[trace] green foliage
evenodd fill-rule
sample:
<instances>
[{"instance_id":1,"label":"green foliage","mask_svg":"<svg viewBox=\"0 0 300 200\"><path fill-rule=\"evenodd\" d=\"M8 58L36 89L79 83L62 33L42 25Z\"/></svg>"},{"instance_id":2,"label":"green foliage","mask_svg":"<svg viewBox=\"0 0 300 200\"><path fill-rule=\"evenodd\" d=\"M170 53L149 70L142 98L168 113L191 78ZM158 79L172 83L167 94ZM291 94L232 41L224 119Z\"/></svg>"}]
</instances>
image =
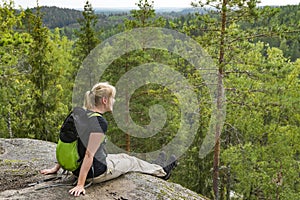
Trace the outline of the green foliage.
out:
<instances>
[{"instance_id":1,"label":"green foliage","mask_svg":"<svg viewBox=\"0 0 300 200\"><path fill-rule=\"evenodd\" d=\"M38 138L47 140L50 129L49 125L45 119L47 118L47 112L52 112L55 108L55 102L51 103L48 100L51 98L52 92L49 87L50 87L51 80L55 77L55 73L49 73L52 71L51 66L51 61L49 55L52 50L49 44L50 40L48 33L48 29L43 27L42 24L41 14L39 8L38 8L35 16L32 16L33 29L31 33L33 40L30 51L31 56L29 59L28 63L32 68L30 76L30 80L33 85L33 92L31 96L34 100L31 106L31 118L33 119L30 125L30 132Z\"/></svg>"},{"instance_id":2,"label":"green foliage","mask_svg":"<svg viewBox=\"0 0 300 200\"><path fill-rule=\"evenodd\" d=\"M14 5L12 1L3 1L0 7L0 36L1 34L0 43L0 95L0 114L1 118L0 123L1 129L0 133L1 137L13 137L20 126L19 124L23 114L22 109L28 93L28 82L25 77L29 72L30 69L24 64L29 52L29 45L32 40L28 33L19 33L14 30L20 26L24 13L22 12L17 14L14 9Z\"/></svg>"},{"instance_id":3,"label":"green foliage","mask_svg":"<svg viewBox=\"0 0 300 200\"><path fill-rule=\"evenodd\" d=\"M256 8L253 0L241 1L228 1L228 6L215 5L218 10L227 12L227 21L221 44L221 18L215 9L197 10L200 12L157 14L152 3L140 0L137 4L139 8L128 13L100 15L95 13L90 3L86 2L82 18L79 23L74 24L78 11L53 8L41 8L15 11L13 1L4 1L0 8L0 117L0 137L26 137L57 141L57 134L64 118L71 108L74 77L83 60L100 41L125 30L151 26L173 28L194 37L223 69L227 108L225 124L221 136L221 148L219 172L219 183L220 199L229 199L230 191L236 195L236 199L298 199L300 187L299 172L300 134L299 86L300 82L299 35L299 6L270 7ZM200 100L200 125L193 143L180 159L179 165L172 174L171 180L206 196L214 198L212 180L213 152L209 153L205 158L199 159L199 149L208 130L212 104L207 86L191 64L175 53L156 49L139 49L125 54L114 60L104 73L100 81L108 81L115 85L124 74L135 67L152 62L164 64L177 71L189 80ZM136 124L145 127L151 122L151 106L158 104L164 107L167 118L164 127L156 134L149 138L126 137L124 132L118 128L111 114L105 114L110 124L108 134L109 140L125 150L129 142L131 152L148 152L160 149L174 138L179 128L181 111L178 98L167 88L157 84L149 83L137 89L130 99L130 116ZM104 56L109 56L113 49L107 43ZM125 38L119 45L124 46L129 39ZM225 54L220 61L220 50ZM72 33L75 29L79 29L76 35ZM50 30L61 25L65 27Z\"/></svg>"},{"instance_id":4,"label":"green foliage","mask_svg":"<svg viewBox=\"0 0 300 200\"><path fill-rule=\"evenodd\" d=\"M222 158L225 166L230 166L232 179L234 178L231 188L234 191L248 199L267 198L275 199L279 198L287 199L300 191L297 187L299 180L297 173L299 170L299 158L297 158L299 153L299 120L298 115L299 109L297 105L299 94L295 89L299 86L299 79L294 76L299 72L299 67L297 63L290 63L283 55L281 50L274 48L267 48L267 59L260 54L265 47L263 43L257 44L251 44L251 51L239 55L244 62L235 67L235 70L243 73L229 73L226 87L230 88L227 94L228 109L227 116L226 137L230 138L231 142L224 151Z\"/></svg>"},{"instance_id":5,"label":"green foliage","mask_svg":"<svg viewBox=\"0 0 300 200\"><path fill-rule=\"evenodd\" d=\"M234 148L242 143L250 143L255 150L252 155L259 157L264 150L258 147L269 138L269 133L277 132L279 127L291 126L294 122L290 116L293 111L299 109L294 106L297 101L294 88L297 88L299 83L291 85L284 81L293 67L279 49L270 47L261 43L254 45L250 43L257 37L266 35L270 36L268 27L264 28L241 28L241 24L250 24L261 21L268 16L274 16L280 10L267 8L260 9L253 6L254 1L247 1L247 3L240 1L236 1L225 4L215 2L214 6L218 11L211 9L207 10L207 14L201 14L187 22L182 22L182 29L196 38L200 43L220 65L220 72L224 74L224 82L226 89L227 111L225 126L222 135L222 151L227 152L227 148ZM251 166L245 160L229 155L225 163L221 152L221 161L220 165L217 169L220 176L220 183L217 189L221 194L214 193L213 198L220 199L229 199L230 192L231 190L248 199L267 198L273 194L272 198L278 198L278 196L291 195L299 191L282 187L275 189L269 186L271 173L267 174L254 174L257 167L249 168L235 168L232 163L236 161L242 166L246 165ZM292 33L292 30L287 31L284 27L280 28L275 28L278 23L271 23L271 30L272 35L284 35ZM294 153L286 155L287 159L295 167L293 170L297 171L299 167L294 164L298 162L294 159L298 153ZM205 169L206 175L203 176L203 181L211 180L211 175L208 168ZM298 183L297 176L292 172L294 181L290 183L294 189ZM276 171L275 165L258 168L263 171L269 167ZM280 156L275 152L271 155L274 160ZM271 156L263 158L262 162L269 162ZM244 158L249 160L250 154L243 154ZM255 183L251 184L248 182L252 176ZM297 129L292 128L293 135L297 133ZM276 144L283 138L277 138ZM239 187L241 182L245 182L243 186ZM234 173L240 174L239 179ZM210 196L210 194L206 191L205 195ZM200 2L200 6L206 5ZM219 15L222 11L224 15ZM194 163L193 170L196 166Z\"/></svg>"},{"instance_id":6,"label":"green foliage","mask_svg":"<svg viewBox=\"0 0 300 200\"><path fill-rule=\"evenodd\" d=\"M113 84L115 84L123 74L134 68L136 66L153 61L157 61L151 56L152 50L141 49L133 52L129 52L114 61L107 72L106 76L102 77L103 80L108 80ZM150 123L150 118L148 117L149 107L157 102L156 97L158 97L163 88L158 89L157 86L148 85L148 86L141 88L143 89L136 90L134 95L131 99L137 99L130 103L131 112L130 114L137 125L142 121L142 125L146 125ZM166 143L166 138L161 135L155 136L155 138L150 138L151 142L149 144L149 137L147 140L131 137L130 138L130 134L126 133L124 139L120 140L120 139L124 134L121 130L112 129L113 134L110 139L120 147L128 151L139 152L147 152L155 150L161 146L162 144ZM162 26L164 25L161 18L157 19L155 17L155 12L152 4L149 4L147 0L138 2L139 10L134 10L130 13L132 14L132 19L125 20L125 29L130 30L134 28L152 26ZM124 37L124 41L120 41L120 46L126 46L126 42L128 39ZM166 130L167 134L174 131ZM149 102L146 104L141 102ZM170 101L173 101L171 97ZM163 100L159 100L160 103ZM139 98L134 98L137 96Z\"/></svg>"},{"instance_id":7,"label":"green foliage","mask_svg":"<svg viewBox=\"0 0 300 200\"><path fill-rule=\"evenodd\" d=\"M153 3L154 3L152 0L152 3L149 3L148 0L139 0L139 4L138 2L137 5L139 8L139 10L131 10L131 13L132 17L136 20L125 19L125 23L127 28L147 27L150 26L164 26L165 22L165 20L161 17L156 18L156 16Z\"/></svg>"},{"instance_id":8,"label":"green foliage","mask_svg":"<svg viewBox=\"0 0 300 200\"><path fill-rule=\"evenodd\" d=\"M28 77L32 86L32 91L29 96L32 101L27 101L27 107L28 111L25 116L32 120L26 124L27 128L26 132L29 137L32 137L45 140L56 141L59 127L68 110L70 104L71 90L72 86L68 81L71 77L67 72L73 72L71 64L71 43L65 38L61 38L58 30L51 34L47 28L43 27L42 22L41 14L38 7L36 15L31 15L32 30L31 33L33 41L31 44L30 52L30 56L28 60L28 64L31 68L31 72ZM66 79L61 79L64 75ZM65 102L61 102L61 100L65 100Z\"/></svg>"},{"instance_id":9,"label":"green foliage","mask_svg":"<svg viewBox=\"0 0 300 200\"><path fill-rule=\"evenodd\" d=\"M284 56L294 61L300 56L299 49L299 44L300 38L299 34L300 30L300 24L298 23L300 19L299 10L299 5L287 5L289 6L277 7L278 8L265 7L259 11L263 14L270 12L272 13L262 18L255 20L252 24L246 23L242 23L242 29L257 29L264 30L268 34L260 35L262 36L253 40L255 41L261 41L267 43L272 47L277 47L284 51Z\"/></svg>"},{"instance_id":10,"label":"green foliage","mask_svg":"<svg viewBox=\"0 0 300 200\"><path fill-rule=\"evenodd\" d=\"M80 28L79 32L76 32L76 37L77 35L78 39L75 44L76 49L75 50L74 54L78 59L78 65L80 65L82 61L83 61L93 48L94 49L100 42L99 38L98 40L97 31L96 33L95 28L97 21L97 17L89 1L86 1L86 3L84 7L84 11L82 12L83 18L78 20L79 24L80 24Z\"/></svg>"}]
</instances>

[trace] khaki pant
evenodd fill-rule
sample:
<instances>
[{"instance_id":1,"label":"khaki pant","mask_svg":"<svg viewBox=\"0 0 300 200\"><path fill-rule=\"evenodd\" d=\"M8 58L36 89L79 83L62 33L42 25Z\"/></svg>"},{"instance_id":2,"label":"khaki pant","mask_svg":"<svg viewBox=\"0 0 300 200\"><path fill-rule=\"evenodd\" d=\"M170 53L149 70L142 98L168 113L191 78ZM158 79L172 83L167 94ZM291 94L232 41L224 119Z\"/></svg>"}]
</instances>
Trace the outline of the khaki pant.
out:
<instances>
[{"instance_id":1,"label":"khaki pant","mask_svg":"<svg viewBox=\"0 0 300 200\"><path fill-rule=\"evenodd\" d=\"M133 156L130 156L124 153L119 153L121 154L108 154L107 159L106 157L107 165L107 172L99 176L94 178L93 182L98 183L113 179L118 177L123 174L130 172L136 172L148 174L156 176L161 177L165 176L166 174L162 167L158 165L149 163ZM89 182L93 179L88 179Z\"/></svg>"}]
</instances>

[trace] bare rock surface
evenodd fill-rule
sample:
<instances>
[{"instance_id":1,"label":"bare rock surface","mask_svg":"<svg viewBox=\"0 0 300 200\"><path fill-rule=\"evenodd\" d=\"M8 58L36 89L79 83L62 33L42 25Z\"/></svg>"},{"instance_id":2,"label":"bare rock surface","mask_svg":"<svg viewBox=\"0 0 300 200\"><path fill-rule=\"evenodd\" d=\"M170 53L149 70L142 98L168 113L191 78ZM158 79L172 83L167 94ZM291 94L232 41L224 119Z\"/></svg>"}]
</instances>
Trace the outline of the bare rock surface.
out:
<instances>
[{"instance_id":1,"label":"bare rock surface","mask_svg":"<svg viewBox=\"0 0 300 200\"><path fill-rule=\"evenodd\" d=\"M28 139L0 139L0 199L70 199L75 199L68 194L68 190L73 187L71 185L75 178L71 175L67 177L61 175L61 171L56 175L43 176L38 172L42 169L52 167L55 161L55 150L56 144L44 141ZM207 199L198 194L187 189L178 184L162 180L162 179L148 175L136 173L128 173L116 179L102 183L93 185L86 189L86 195L78 197L81 199L121 200L142 200L146 199L177 200L183 199L194 200L202 200ZM49 181L30 186L30 184L53 177L62 177L63 179Z\"/></svg>"}]
</instances>

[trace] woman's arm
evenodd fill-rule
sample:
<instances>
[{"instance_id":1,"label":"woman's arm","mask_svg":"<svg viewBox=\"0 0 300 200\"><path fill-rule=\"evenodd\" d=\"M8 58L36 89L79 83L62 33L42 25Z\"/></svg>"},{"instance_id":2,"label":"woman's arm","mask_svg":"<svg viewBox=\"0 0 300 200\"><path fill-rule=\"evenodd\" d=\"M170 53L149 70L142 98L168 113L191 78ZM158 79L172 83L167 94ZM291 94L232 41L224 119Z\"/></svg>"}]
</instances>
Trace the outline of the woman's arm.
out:
<instances>
[{"instance_id":1,"label":"woman's arm","mask_svg":"<svg viewBox=\"0 0 300 200\"><path fill-rule=\"evenodd\" d=\"M39 172L42 174L46 174L44 175L51 174L58 173L56 172L60 169L60 165L58 163L53 167L48 169L44 169Z\"/></svg>"},{"instance_id":2,"label":"woman's arm","mask_svg":"<svg viewBox=\"0 0 300 200\"><path fill-rule=\"evenodd\" d=\"M75 196L79 196L81 193L85 194L85 191L84 186L88 172L90 169L92 165L94 156L96 152L100 146L104 139L104 134L102 133L91 133L89 139L82 165L81 166L81 167L78 179L77 186L70 190L69 189L69 193Z\"/></svg>"}]
</instances>

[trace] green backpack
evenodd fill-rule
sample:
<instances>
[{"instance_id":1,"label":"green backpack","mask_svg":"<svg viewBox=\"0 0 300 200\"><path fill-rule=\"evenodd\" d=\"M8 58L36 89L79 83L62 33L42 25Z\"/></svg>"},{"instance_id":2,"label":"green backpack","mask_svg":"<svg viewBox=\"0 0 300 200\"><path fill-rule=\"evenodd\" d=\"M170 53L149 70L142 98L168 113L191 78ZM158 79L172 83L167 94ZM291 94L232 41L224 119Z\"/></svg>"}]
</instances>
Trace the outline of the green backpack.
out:
<instances>
[{"instance_id":1,"label":"green backpack","mask_svg":"<svg viewBox=\"0 0 300 200\"><path fill-rule=\"evenodd\" d=\"M102 116L98 113L94 113L94 112L89 113L88 114L86 110L82 108L76 107L66 118L60 130L59 140L58 141L56 149L56 158L59 164L64 170L71 171L75 171L80 165L83 159L79 156L78 149L78 141L80 140L79 135L76 128L75 123L80 124L80 126L84 128L84 127L88 127L88 119L94 116ZM78 121L79 116L81 119L80 123Z\"/></svg>"}]
</instances>

